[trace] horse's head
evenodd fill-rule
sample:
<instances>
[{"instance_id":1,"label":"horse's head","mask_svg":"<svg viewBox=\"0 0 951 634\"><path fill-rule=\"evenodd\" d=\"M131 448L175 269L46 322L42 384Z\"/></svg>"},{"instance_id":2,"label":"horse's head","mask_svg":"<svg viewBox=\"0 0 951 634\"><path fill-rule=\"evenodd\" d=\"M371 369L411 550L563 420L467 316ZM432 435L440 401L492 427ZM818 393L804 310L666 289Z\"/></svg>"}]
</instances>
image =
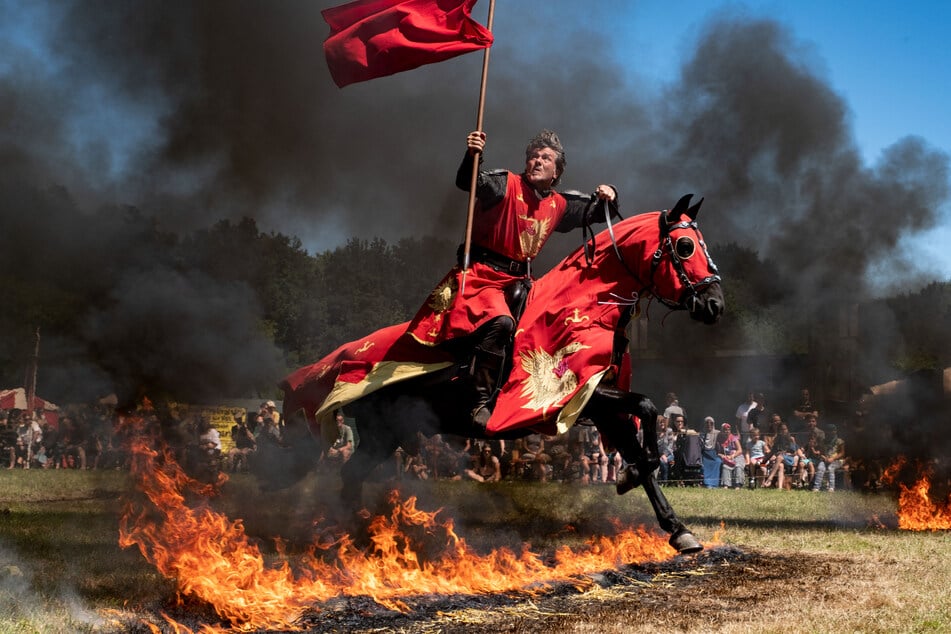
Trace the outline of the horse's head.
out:
<instances>
[{"instance_id":1,"label":"horse's head","mask_svg":"<svg viewBox=\"0 0 951 634\"><path fill-rule=\"evenodd\" d=\"M706 244L695 220L703 200L690 207L691 194L682 197L672 210L659 213L660 242L650 261L650 277L647 290L662 303L675 310L686 309L693 319L709 324L716 323L722 315L725 305L717 268L709 254Z\"/></svg>"}]
</instances>

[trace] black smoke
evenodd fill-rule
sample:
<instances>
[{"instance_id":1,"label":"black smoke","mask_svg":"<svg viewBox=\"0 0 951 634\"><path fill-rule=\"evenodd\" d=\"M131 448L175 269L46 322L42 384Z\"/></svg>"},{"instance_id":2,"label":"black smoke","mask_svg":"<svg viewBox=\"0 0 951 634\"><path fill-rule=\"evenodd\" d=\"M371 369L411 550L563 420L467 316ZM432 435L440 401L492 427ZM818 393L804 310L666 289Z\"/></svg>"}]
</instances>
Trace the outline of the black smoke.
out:
<instances>
[{"instance_id":1,"label":"black smoke","mask_svg":"<svg viewBox=\"0 0 951 634\"><path fill-rule=\"evenodd\" d=\"M70 292L89 323L82 340L56 342L77 361L65 375L83 376L103 388L128 373L148 377L174 391L184 383L202 386L201 392L241 389L260 376L278 372L277 353L254 331L254 300L244 288L217 288L166 261L160 244L139 244L138 224L126 221L129 205L169 233L183 233L227 218L254 217L263 228L295 235L316 249L333 248L351 237L426 235L462 238L466 197L451 186L466 134L475 124L481 54L474 54L340 90L330 80L320 47L328 30L318 12L337 2L167 1L124 2L104 0L39 4L49 56L9 41L2 45L10 62L0 67L0 202L6 274L34 279L43 266L75 267ZM519 169L525 141L541 127L557 129L569 152L565 187L591 190L599 181L617 184L625 214L668 207L685 191L707 197L702 224L709 242L749 245L778 264L789 306L850 294L864 298L868 265L889 262L899 281L915 279L923 270L894 250L900 236L934 226L948 197L948 157L919 138L897 139L875 165L864 165L851 130L849 109L790 30L772 20L723 13L707 23L677 76L661 87L637 78L638 59L614 61L614 40L625 33L598 28L579 3L553 2L540 14L528 3L502 3L497 10L486 108L487 164ZM549 264L578 242L575 236L556 240L549 249ZM232 323L219 315L229 305L247 317Z\"/></svg>"}]
</instances>

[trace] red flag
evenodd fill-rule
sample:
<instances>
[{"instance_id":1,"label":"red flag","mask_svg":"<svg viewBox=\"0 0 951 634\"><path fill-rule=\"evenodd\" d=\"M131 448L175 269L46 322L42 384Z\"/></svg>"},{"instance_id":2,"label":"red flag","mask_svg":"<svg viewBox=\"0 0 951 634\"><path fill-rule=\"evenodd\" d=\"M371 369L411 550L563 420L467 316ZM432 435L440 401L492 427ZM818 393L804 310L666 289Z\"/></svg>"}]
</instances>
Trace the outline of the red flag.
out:
<instances>
[{"instance_id":1,"label":"red flag","mask_svg":"<svg viewBox=\"0 0 951 634\"><path fill-rule=\"evenodd\" d=\"M339 88L354 83L388 75L444 60L490 46L493 40L491 32L469 16L476 0L359 0L325 10L321 14L331 28L331 32L323 46L332 77Z\"/></svg>"}]
</instances>

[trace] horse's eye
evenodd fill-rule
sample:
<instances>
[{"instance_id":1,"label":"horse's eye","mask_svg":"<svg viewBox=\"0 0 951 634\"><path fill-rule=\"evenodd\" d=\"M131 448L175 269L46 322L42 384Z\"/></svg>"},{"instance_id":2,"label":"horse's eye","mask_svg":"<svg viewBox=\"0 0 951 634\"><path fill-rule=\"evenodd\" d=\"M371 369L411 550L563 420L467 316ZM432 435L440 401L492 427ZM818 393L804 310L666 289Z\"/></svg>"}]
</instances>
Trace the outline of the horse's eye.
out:
<instances>
[{"instance_id":1,"label":"horse's eye","mask_svg":"<svg viewBox=\"0 0 951 634\"><path fill-rule=\"evenodd\" d=\"M695 253L695 243L692 238L684 236L677 239L675 245L675 249L677 256L681 259L688 259Z\"/></svg>"}]
</instances>

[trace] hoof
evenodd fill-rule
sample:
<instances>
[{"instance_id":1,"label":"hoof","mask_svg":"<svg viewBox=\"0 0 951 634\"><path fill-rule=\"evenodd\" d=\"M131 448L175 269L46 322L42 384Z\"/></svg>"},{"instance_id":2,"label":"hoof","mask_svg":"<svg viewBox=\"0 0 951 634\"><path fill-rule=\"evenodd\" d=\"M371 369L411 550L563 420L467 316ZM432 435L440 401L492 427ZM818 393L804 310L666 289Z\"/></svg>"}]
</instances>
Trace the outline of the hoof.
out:
<instances>
[{"instance_id":1,"label":"hoof","mask_svg":"<svg viewBox=\"0 0 951 634\"><path fill-rule=\"evenodd\" d=\"M617 494L622 495L641 484L641 476L636 466L632 465L628 465L625 469L621 470L618 475L616 485Z\"/></svg>"},{"instance_id":2,"label":"hoof","mask_svg":"<svg viewBox=\"0 0 951 634\"><path fill-rule=\"evenodd\" d=\"M703 547L695 537L689 530L683 528L673 534L669 540L669 544L681 554L690 554L702 551Z\"/></svg>"}]
</instances>

